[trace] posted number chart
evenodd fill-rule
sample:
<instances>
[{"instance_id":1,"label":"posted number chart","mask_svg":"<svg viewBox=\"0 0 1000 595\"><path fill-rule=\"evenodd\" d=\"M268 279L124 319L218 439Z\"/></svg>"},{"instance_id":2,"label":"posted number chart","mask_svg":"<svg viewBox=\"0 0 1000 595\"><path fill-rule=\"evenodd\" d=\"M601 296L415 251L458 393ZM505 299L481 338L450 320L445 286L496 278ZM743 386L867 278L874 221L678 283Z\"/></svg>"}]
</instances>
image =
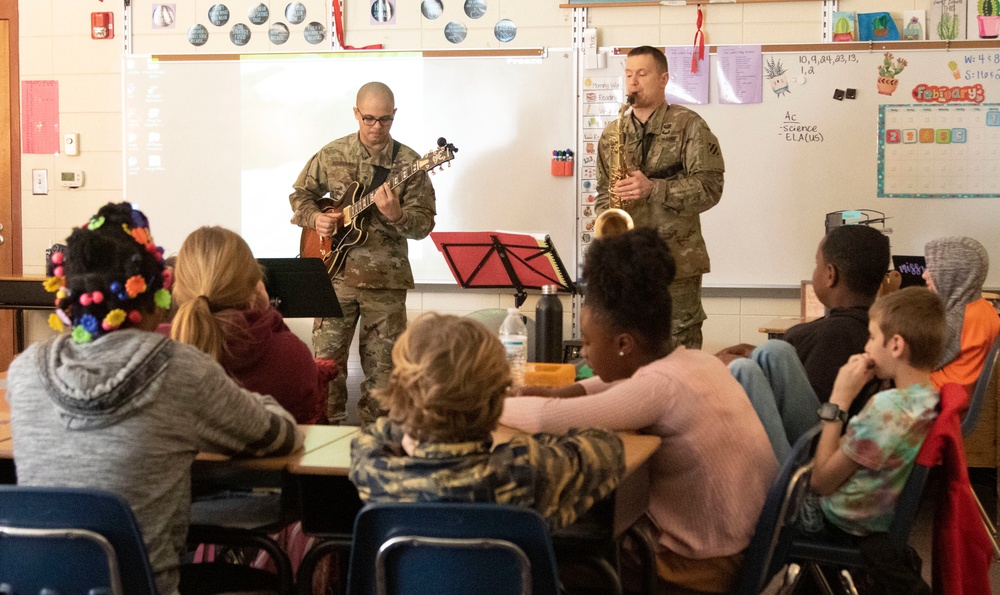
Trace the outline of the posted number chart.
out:
<instances>
[{"instance_id":1,"label":"posted number chart","mask_svg":"<svg viewBox=\"0 0 1000 595\"><path fill-rule=\"evenodd\" d=\"M878 164L878 196L895 198L1000 198L1000 185L997 181L997 174L1000 170L1000 104L984 104L977 105L882 105L879 109Z\"/></svg>"}]
</instances>

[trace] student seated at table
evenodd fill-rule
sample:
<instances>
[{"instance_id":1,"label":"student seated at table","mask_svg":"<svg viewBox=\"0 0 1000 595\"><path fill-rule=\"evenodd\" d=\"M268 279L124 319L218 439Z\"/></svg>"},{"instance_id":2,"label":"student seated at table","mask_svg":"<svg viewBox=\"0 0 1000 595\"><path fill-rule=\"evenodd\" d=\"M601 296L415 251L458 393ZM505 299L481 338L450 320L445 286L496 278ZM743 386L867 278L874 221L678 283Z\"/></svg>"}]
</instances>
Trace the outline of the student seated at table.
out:
<instances>
[{"instance_id":1,"label":"student seated at table","mask_svg":"<svg viewBox=\"0 0 1000 595\"><path fill-rule=\"evenodd\" d=\"M591 242L584 267L585 299L581 315L582 353L597 377L560 389L524 389L545 396L507 398L500 423L527 431L566 432L575 427L594 426L614 430L635 430L663 437L660 448L651 458L648 523L657 544L658 575L671 587L710 593L727 592L733 585L769 487L779 468L766 435L741 387L718 358L702 351L675 345L671 337L672 302L668 291L676 270L672 255L653 229L644 228Z\"/></svg>"},{"instance_id":2,"label":"student seated at table","mask_svg":"<svg viewBox=\"0 0 1000 595\"><path fill-rule=\"evenodd\" d=\"M263 283L262 271L246 242L235 232L219 227L203 227L194 231L185 239L178 253L173 278L173 297L178 307L171 324L159 328L178 342L194 345L214 358L242 386L252 391L270 395L295 416L297 423L314 424L325 418L327 390L331 370L318 368L309 347L287 327L280 313L272 307Z\"/></svg>"},{"instance_id":3,"label":"student seated at table","mask_svg":"<svg viewBox=\"0 0 1000 595\"><path fill-rule=\"evenodd\" d=\"M127 203L108 204L67 239L67 251L53 253L47 288L57 293L57 309L49 324L62 331L64 324L71 331L45 343L32 345L11 363L7 381L7 399L10 403L14 453L19 485L98 488L119 494L130 504L142 528L160 594L177 594L179 556L184 551L190 503L190 465L199 451L213 451L242 456L280 455L292 452L303 443L292 416L271 398L239 388L215 361L201 351L153 332L171 301L164 285L162 250L153 245L145 216Z\"/></svg>"},{"instance_id":4,"label":"student seated at table","mask_svg":"<svg viewBox=\"0 0 1000 595\"><path fill-rule=\"evenodd\" d=\"M853 355L862 352L868 337L868 309L875 300L889 265L890 249L888 237L878 230L864 225L852 225L832 229L820 242L815 257L815 266L812 276L812 285L817 298L829 311L823 318L795 325L786 332L782 339L793 346L805 370L809 383L820 402L828 401L839 368ZM727 363L743 358L754 358L754 345L741 344L721 350L717 355ZM862 391L858 411L868 396L875 393Z\"/></svg>"},{"instance_id":5,"label":"student seated at table","mask_svg":"<svg viewBox=\"0 0 1000 595\"><path fill-rule=\"evenodd\" d=\"M939 393L931 381L931 374L939 359L945 335L945 311L940 300L924 287L909 287L879 298L870 310L870 337L863 353L852 356L839 372L830 398L821 415L823 427L817 447L810 484L817 497L806 497L799 522L804 529L815 532L830 527L858 536L887 531L892 520L896 502L913 467L916 456L937 415ZM876 378L894 381L895 387L875 394L861 412L847 423L846 432L842 434L847 409L860 387Z\"/></svg>"},{"instance_id":6,"label":"student seated at table","mask_svg":"<svg viewBox=\"0 0 1000 595\"><path fill-rule=\"evenodd\" d=\"M495 335L478 322L469 318L431 313L422 315L399 337L392 351L393 370L387 386L375 392L377 400L389 414L364 428L352 444L350 476L362 500L369 502L398 501L491 502L526 506L539 511L553 528L567 525L616 488L624 473L623 446L618 435L604 430L582 429L559 435L515 436L510 442L494 446L491 433L495 428L512 382L504 348Z\"/></svg>"},{"instance_id":7,"label":"student seated at table","mask_svg":"<svg viewBox=\"0 0 1000 595\"><path fill-rule=\"evenodd\" d=\"M852 355L862 352L868 338L868 309L876 299L890 259L888 238L878 230L862 225L834 228L821 241L817 250L812 282L818 299L830 310L822 319L795 325L779 340L771 340L757 347L741 344L720 351L716 356L728 363L730 371L744 388L764 426L777 458L784 461L799 436L817 423L816 409L828 399L838 370ZM859 391L849 411L855 415L879 388L879 381L874 380ZM797 398L806 394L812 398Z\"/></svg>"},{"instance_id":8,"label":"student seated at table","mask_svg":"<svg viewBox=\"0 0 1000 595\"><path fill-rule=\"evenodd\" d=\"M982 297L983 285L988 274L989 260L986 249L973 238L952 236L933 240L925 245L926 270L923 275L929 289L939 295L946 309L947 331L942 354L930 379L937 388L951 382L963 385L970 396L984 365L986 357L1000 331L1000 318L991 303Z\"/></svg>"}]
</instances>

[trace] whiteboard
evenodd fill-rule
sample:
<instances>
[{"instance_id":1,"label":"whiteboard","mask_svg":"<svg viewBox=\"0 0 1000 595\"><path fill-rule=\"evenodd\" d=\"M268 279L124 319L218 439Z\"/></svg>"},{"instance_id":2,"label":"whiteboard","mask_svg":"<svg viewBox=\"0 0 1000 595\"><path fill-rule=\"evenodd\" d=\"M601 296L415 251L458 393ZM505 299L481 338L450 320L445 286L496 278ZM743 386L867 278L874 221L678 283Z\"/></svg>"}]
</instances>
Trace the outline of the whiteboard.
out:
<instances>
[{"instance_id":1,"label":"whiteboard","mask_svg":"<svg viewBox=\"0 0 1000 595\"><path fill-rule=\"evenodd\" d=\"M550 152L574 145L574 59L571 51L549 50L546 57L461 56L425 58L419 53L353 53L251 56L219 61L196 59L163 60L148 56L127 56L124 67L125 197L149 214L157 241L170 253L176 251L187 234L203 225L221 225L240 232L258 257L289 257L297 254L300 229L290 223L289 196L295 179L310 156L331 141L358 130L352 112L358 87L377 79L393 88L398 110L391 135L422 155L434 149L440 136L459 148L453 163L432 177L437 197L436 231L508 231L549 235L570 271L576 268L574 244L576 215L573 178L551 177ZM454 283L446 262L429 239L409 243L411 265L417 283Z\"/></svg>"},{"instance_id":2,"label":"whiteboard","mask_svg":"<svg viewBox=\"0 0 1000 595\"><path fill-rule=\"evenodd\" d=\"M707 287L797 286L811 275L816 249L824 231L825 213L841 210L872 209L886 213L893 254L922 254L925 242L946 235L967 235L977 239L988 249L993 263L986 285L1000 287L1000 243L994 240L1000 215L1000 198L880 198L877 186L879 163L879 105L916 105L912 92L919 85L953 88L981 85L986 105L1000 103L1000 55L982 50L932 50L894 51L895 57L904 57L909 64L898 76L898 89L890 96L877 91L878 68L884 59L882 51L869 52L817 52L765 53L762 58L780 60L787 70L788 92L777 95L764 79L763 103L743 105L719 104L714 54L712 60L710 104L688 106L703 116L720 141L726 165L725 186L720 204L702 215L703 230L710 253L712 270L703 280ZM611 56L605 70L583 70L582 76L621 76L624 70L624 56ZM856 100L834 100L835 90L856 89ZM1000 168L987 173L975 172L969 175L991 176L993 188L1000 190ZM922 110L938 104L919 104Z\"/></svg>"}]
</instances>

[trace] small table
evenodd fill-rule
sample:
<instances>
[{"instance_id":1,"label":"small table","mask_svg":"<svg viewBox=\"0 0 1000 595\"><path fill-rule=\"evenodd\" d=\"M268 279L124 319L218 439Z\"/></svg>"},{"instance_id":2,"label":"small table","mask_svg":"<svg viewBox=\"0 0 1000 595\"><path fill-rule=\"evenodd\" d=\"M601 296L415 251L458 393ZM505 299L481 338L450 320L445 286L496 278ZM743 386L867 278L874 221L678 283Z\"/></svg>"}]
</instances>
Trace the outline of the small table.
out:
<instances>
[{"instance_id":1,"label":"small table","mask_svg":"<svg viewBox=\"0 0 1000 595\"><path fill-rule=\"evenodd\" d=\"M758 332L766 334L768 339L782 339L785 333L791 328L801 323L814 321L821 317L781 317L774 319L759 327Z\"/></svg>"}]
</instances>

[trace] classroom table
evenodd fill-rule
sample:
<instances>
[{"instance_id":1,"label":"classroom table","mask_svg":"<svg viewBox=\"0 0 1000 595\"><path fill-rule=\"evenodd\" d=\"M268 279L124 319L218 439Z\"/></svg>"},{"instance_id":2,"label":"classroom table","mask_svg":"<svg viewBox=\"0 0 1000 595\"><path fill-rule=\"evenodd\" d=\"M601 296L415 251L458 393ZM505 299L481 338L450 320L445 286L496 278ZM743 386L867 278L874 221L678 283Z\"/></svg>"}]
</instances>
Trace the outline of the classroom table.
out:
<instances>
[{"instance_id":1,"label":"classroom table","mask_svg":"<svg viewBox=\"0 0 1000 595\"><path fill-rule=\"evenodd\" d=\"M660 437L643 435L632 432L618 432L624 444L626 468L625 477L615 492L613 509L612 530L615 537L619 536L640 518L648 505L649 483L648 460L660 445ZM351 440L342 439L334 441L290 459L285 469L292 475L305 476L346 477L349 471ZM495 444L506 443L521 432L514 429L501 426L493 434ZM308 503L304 502L304 525L308 526ZM302 499L309 499L309 490L303 490Z\"/></svg>"},{"instance_id":2,"label":"classroom table","mask_svg":"<svg viewBox=\"0 0 1000 595\"><path fill-rule=\"evenodd\" d=\"M303 448L294 454L274 457L235 458L221 454L204 452L197 455L196 460L200 464L221 463L242 469L253 470L274 470L279 471L288 470L304 457L315 451L332 443L351 437L358 432L358 428L353 426L310 425L301 424L297 427L304 435Z\"/></svg>"},{"instance_id":3,"label":"classroom table","mask_svg":"<svg viewBox=\"0 0 1000 595\"><path fill-rule=\"evenodd\" d=\"M214 453L199 453L195 464L205 466L222 465L231 470L264 471L280 471L285 478L284 485L295 492L303 528L306 533L349 540L352 530L354 517L362 504L353 485L348 479L351 443L359 428L351 426L299 425L305 435L303 449L291 455L259 458L234 458ZM611 496L598 504L588 513L588 521L610 529L610 539L617 539L642 516L648 506L649 490L649 459L659 446L661 438L630 432L618 432L624 444L626 475ZM0 407L0 459L13 459L8 409ZM494 432L495 444L507 442L520 432L511 428L501 427Z\"/></svg>"}]
</instances>

